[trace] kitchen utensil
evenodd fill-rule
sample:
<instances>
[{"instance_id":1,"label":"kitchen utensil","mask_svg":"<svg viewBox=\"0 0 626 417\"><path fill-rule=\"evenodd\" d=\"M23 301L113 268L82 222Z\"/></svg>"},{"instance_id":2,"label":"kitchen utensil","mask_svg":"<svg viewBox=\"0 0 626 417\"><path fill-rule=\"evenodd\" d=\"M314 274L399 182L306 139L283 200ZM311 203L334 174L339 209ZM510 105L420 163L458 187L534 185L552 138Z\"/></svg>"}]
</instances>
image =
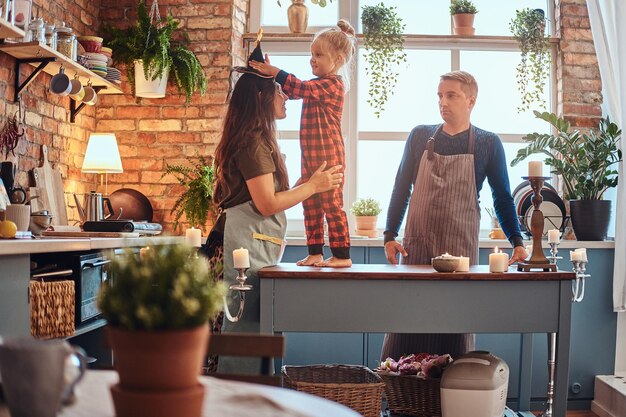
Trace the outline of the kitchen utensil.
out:
<instances>
[{"instance_id":1,"label":"kitchen utensil","mask_svg":"<svg viewBox=\"0 0 626 417\"><path fill-rule=\"evenodd\" d=\"M50 83L50 91L55 94L61 96L67 96L70 92L72 88L71 81L69 77L65 73L64 67L61 67L59 73L53 76Z\"/></svg>"},{"instance_id":2,"label":"kitchen utensil","mask_svg":"<svg viewBox=\"0 0 626 417\"><path fill-rule=\"evenodd\" d=\"M52 216L48 214L37 214L33 213L30 217L30 222L28 230L29 230L35 235L39 235L51 225L52 220Z\"/></svg>"},{"instance_id":3,"label":"kitchen utensil","mask_svg":"<svg viewBox=\"0 0 626 417\"><path fill-rule=\"evenodd\" d=\"M0 176L3 181L10 200L12 204L24 204L26 201L26 191L21 187L14 187L15 178L16 174L16 166L12 162L8 161L1 162L0 171Z\"/></svg>"},{"instance_id":4,"label":"kitchen utensil","mask_svg":"<svg viewBox=\"0 0 626 417\"><path fill-rule=\"evenodd\" d=\"M121 209L124 218L132 220L136 222L143 221L152 222L153 214L153 209L150 202L146 196L140 192L136 190L128 188L122 188L110 194L109 198L116 213Z\"/></svg>"},{"instance_id":5,"label":"kitchen utensil","mask_svg":"<svg viewBox=\"0 0 626 417\"><path fill-rule=\"evenodd\" d=\"M80 218L83 223L90 221L95 222L101 221L110 217L113 212L113 208L108 197L103 197L101 193L91 191L85 198L84 208L81 204L76 194L73 195L78 209ZM104 207L105 203L109 211L108 215L104 215Z\"/></svg>"},{"instance_id":6,"label":"kitchen utensil","mask_svg":"<svg viewBox=\"0 0 626 417\"><path fill-rule=\"evenodd\" d=\"M29 187L29 199L31 207L31 211L34 213L37 212L46 211L47 215L49 210L50 205L47 197L47 193L39 187Z\"/></svg>"},{"instance_id":7,"label":"kitchen utensil","mask_svg":"<svg viewBox=\"0 0 626 417\"><path fill-rule=\"evenodd\" d=\"M9 220L16 224L17 228L17 231L27 231L29 227L30 220L31 206L27 205L19 204L13 204L7 206L5 210L5 220Z\"/></svg>"},{"instance_id":8,"label":"kitchen utensil","mask_svg":"<svg viewBox=\"0 0 626 417\"><path fill-rule=\"evenodd\" d=\"M52 225L68 225L67 212L63 187L63 182L61 174L58 168L53 169L48 160L48 149L46 145L42 145L41 149L42 155L42 166L33 169L33 175L35 186L40 188L40 191L47 196L48 206L44 206L43 209L48 209L53 216Z\"/></svg>"}]
</instances>

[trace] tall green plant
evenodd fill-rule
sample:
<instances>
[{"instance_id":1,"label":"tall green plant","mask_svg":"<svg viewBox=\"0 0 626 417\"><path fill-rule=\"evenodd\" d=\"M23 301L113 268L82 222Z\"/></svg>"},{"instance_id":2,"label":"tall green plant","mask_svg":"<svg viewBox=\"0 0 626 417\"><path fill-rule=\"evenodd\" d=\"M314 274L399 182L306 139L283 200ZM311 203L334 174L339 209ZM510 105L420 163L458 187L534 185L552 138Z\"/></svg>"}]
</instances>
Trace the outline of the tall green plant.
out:
<instances>
[{"instance_id":1,"label":"tall green plant","mask_svg":"<svg viewBox=\"0 0 626 417\"><path fill-rule=\"evenodd\" d=\"M450 15L459 14L477 14L478 10L471 0L452 0L450 7Z\"/></svg>"},{"instance_id":2,"label":"tall green plant","mask_svg":"<svg viewBox=\"0 0 626 417\"><path fill-rule=\"evenodd\" d=\"M533 133L523 137L525 141L530 142L527 147L519 150L515 159L511 163L512 167L530 155L539 153L547 156L545 163L552 167L551 173L562 176L567 199L600 200L607 189L617 186L618 181L617 170L610 168L622 160L622 153L617 144L621 137L621 129L607 118L602 118L599 124L598 131L592 131L588 134L575 130L570 132L571 128L570 123L552 113L533 111L536 117L547 122L556 129L557 134L547 134Z\"/></svg>"},{"instance_id":3,"label":"tall green plant","mask_svg":"<svg viewBox=\"0 0 626 417\"><path fill-rule=\"evenodd\" d=\"M374 6L364 6L362 12L362 25L365 39L364 44L366 52L364 56L366 63L366 73L370 79L368 92L370 97L367 101L374 109L374 114L379 118L397 83L399 73L395 67L406 60L406 54L404 50L404 40L403 33L405 26L393 7L386 7L382 2Z\"/></svg>"},{"instance_id":4,"label":"tall green plant","mask_svg":"<svg viewBox=\"0 0 626 417\"><path fill-rule=\"evenodd\" d=\"M534 102L544 109L546 104L543 98L544 89L549 78L551 61L549 37L545 33L546 21L542 10L525 8L516 12L516 16L509 24L510 31L517 40L521 54L520 61L517 67L516 79L522 98L521 104L518 108L518 113L529 109Z\"/></svg>"}]
</instances>

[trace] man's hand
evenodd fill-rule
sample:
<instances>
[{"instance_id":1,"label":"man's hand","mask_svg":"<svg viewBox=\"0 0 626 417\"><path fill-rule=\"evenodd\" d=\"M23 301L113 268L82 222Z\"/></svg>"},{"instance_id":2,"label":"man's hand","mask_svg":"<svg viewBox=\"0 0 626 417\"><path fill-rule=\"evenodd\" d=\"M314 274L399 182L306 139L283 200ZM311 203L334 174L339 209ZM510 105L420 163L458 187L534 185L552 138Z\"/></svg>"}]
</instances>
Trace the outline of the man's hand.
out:
<instances>
[{"instance_id":1,"label":"man's hand","mask_svg":"<svg viewBox=\"0 0 626 417\"><path fill-rule=\"evenodd\" d=\"M525 261L528 256L528 254L523 246L518 246L513 249L513 251L509 264L510 265L517 262Z\"/></svg>"},{"instance_id":2,"label":"man's hand","mask_svg":"<svg viewBox=\"0 0 626 417\"><path fill-rule=\"evenodd\" d=\"M385 243L385 252L387 260L391 264L398 264L398 260L397 255L399 252L404 257L408 256L408 254L402 245L394 240L389 242Z\"/></svg>"}]
</instances>

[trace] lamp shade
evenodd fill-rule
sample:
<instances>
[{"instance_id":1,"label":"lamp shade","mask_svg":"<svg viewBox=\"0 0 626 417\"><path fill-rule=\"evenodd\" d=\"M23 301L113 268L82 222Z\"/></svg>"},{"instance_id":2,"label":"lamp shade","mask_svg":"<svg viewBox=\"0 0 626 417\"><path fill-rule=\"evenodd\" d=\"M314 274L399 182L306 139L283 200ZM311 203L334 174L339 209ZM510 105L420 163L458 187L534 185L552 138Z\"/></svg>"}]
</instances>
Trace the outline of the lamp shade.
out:
<instances>
[{"instance_id":1,"label":"lamp shade","mask_svg":"<svg viewBox=\"0 0 626 417\"><path fill-rule=\"evenodd\" d=\"M85 173L122 173L123 169L117 144L115 134L111 133L91 133L89 139L86 152L81 171Z\"/></svg>"}]
</instances>

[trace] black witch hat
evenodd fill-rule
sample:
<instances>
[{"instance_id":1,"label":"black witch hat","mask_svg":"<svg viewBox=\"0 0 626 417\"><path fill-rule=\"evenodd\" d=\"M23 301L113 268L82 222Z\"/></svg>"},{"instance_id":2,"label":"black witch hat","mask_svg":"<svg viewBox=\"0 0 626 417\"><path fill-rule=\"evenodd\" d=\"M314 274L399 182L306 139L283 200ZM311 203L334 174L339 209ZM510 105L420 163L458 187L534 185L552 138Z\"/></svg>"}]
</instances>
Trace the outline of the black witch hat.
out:
<instances>
[{"instance_id":1,"label":"black witch hat","mask_svg":"<svg viewBox=\"0 0 626 417\"><path fill-rule=\"evenodd\" d=\"M256 40L254 44L255 46L253 50L248 59L248 63L251 61L255 61L265 63L264 55L262 51L260 42L262 37L263 30L259 29ZM262 74L253 68L249 64L245 67L241 66L237 66L232 69L235 71L241 73L246 73L255 75L262 78L273 78L273 75L268 75Z\"/></svg>"}]
</instances>

